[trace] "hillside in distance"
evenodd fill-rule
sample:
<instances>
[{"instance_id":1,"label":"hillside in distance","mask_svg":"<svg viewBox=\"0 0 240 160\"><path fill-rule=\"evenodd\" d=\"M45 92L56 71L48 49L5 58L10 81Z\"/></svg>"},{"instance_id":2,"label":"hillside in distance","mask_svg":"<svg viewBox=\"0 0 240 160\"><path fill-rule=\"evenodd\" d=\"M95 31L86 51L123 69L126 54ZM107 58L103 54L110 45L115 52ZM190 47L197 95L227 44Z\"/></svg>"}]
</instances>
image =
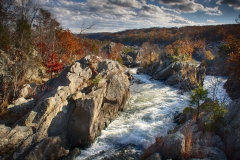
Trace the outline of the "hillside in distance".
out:
<instances>
[{"instance_id":1,"label":"hillside in distance","mask_svg":"<svg viewBox=\"0 0 240 160\"><path fill-rule=\"evenodd\" d=\"M160 44L167 45L177 40L187 39L196 40L194 41L201 40L205 40L206 43L209 43L218 41L222 41L228 35L233 35L238 36L235 38L240 38L239 29L240 31L240 24L225 24L223 25L201 26L188 26L177 28L179 27L165 28L159 28L135 29L127 30L114 33L107 32L99 33L93 33L87 34L87 37L91 39L97 39L103 41L105 40L120 43L127 45L140 45L144 42L148 42L156 44Z\"/></svg>"}]
</instances>

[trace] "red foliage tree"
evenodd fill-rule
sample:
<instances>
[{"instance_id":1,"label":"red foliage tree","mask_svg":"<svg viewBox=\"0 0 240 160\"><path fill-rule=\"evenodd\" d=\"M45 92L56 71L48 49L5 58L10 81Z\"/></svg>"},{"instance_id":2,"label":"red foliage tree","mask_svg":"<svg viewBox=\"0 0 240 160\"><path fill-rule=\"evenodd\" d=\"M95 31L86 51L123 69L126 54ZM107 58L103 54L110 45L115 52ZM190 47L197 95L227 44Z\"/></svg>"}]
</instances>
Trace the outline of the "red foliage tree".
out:
<instances>
[{"instance_id":1,"label":"red foliage tree","mask_svg":"<svg viewBox=\"0 0 240 160\"><path fill-rule=\"evenodd\" d=\"M50 73L50 78L52 78L53 73L57 73L61 71L63 69L63 65L58 58L57 54L55 52L51 52L51 53L47 58L46 64L45 62L44 65L45 65L47 69L47 73Z\"/></svg>"}]
</instances>

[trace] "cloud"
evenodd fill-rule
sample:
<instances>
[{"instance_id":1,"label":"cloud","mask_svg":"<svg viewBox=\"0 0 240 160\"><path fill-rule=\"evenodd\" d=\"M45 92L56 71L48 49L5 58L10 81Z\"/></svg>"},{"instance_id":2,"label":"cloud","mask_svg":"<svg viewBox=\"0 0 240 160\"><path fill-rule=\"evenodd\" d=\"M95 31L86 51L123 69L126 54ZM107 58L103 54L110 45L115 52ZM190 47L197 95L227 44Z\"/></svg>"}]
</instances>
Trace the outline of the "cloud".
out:
<instances>
[{"instance_id":1,"label":"cloud","mask_svg":"<svg viewBox=\"0 0 240 160\"><path fill-rule=\"evenodd\" d=\"M108 2L118 6L125 7L129 7L138 8L142 5L136 0L108 0Z\"/></svg>"},{"instance_id":2,"label":"cloud","mask_svg":"<svg viewBox=\"0 0 240 160\"><path fill-rule=\"evenodd\" d=\"M161 5L161 9L166 13L173 13L180 14L180 12L174 9L166 8L162 6Z\"/></svg>"},{"instance_id":3,"label":"cloud","mask_svg":"<svg viewBox=\"0 0 240 160\"><path fill-rule=\"evenodd\" d=\"M141 28L158 27L164 26L165 27L172 27L177 26L177 27L189 25L203 25L186 19L182 17L179 9L172 8L165 6L149 4L147 3L150 1L142 0L88 0L85 2L77 2L73 0L69 1L65 0L39 0L44 8L52 12L64 28L68 28L75 33L79 33L83 23L87 27L93 23L95 23L92 29L87 32L94 32L107 31L114 32L127 29ZM191 9L183 8L183 10L188 10L188 12L194 12L205 8L199 4L192 3ZM175 0L175 3L170 4L174 4L187 1L179 1ZM182 8L179 5L178 8Z\"/></svg>"},{"instance_id":4,"label":"cloud","mask_svg":"<svg viewBox=\"0 0 240 160\"><path fill-rule=\"evenodd\" d=\"M231 7L232 7L236 10L240 10L240 1L238 0L217 0L217 4L226 4Z\"/></svg>"},{"instance_id":5,"label":"cloud","mask_svg":"<svg viewBox=\"0 0 240 160\"><path fill-rule=\"evenodd\" d=\"M170 7L171 7L181 13L195 13L199 11L204 12L205 14L214 16L218 15L222 15L222 12L219 10L217 6L213 8L208 7L204 7L202 4L198 3L197 3L193 0L157 0L159 3L164 4ZM203 0L206 2L210 2L212 0Z\"/></svg>"},{"instance_id":6,"label":"cloud","mask_svg":"<svg viewBox=\"0 0 240 160\"><path fill-rule=\"evenodd\" d=\"M186 13L194 13L200 10L203 10L204 8L204 6L200 4L196 3L192 1L190 2L181 4L173 5L173 8L176 9L181 12Z\"/></svg>"},{"instance_id":7,"label":"cloud","mask_svg":"<svg viewBox=\"0 0 240 160\"><path fill-rule=\"evenodd\" d=\"M215 23L215 21L213 20L209 20L208 18L207 22L211 23Z\"/></svg>"},{"instance_id":8,"label":"cloud","mask_svg":"<svg viewBox=\"0 0 240 160\"><path fill-rule=\"evenodd\" d=\"M223 14L222 13L218 8L217 6L213 8L206 7L202 10L206 13L204 14L211 15L213 16L214 15L218 16Z\"/></svg>"}]
</instances>

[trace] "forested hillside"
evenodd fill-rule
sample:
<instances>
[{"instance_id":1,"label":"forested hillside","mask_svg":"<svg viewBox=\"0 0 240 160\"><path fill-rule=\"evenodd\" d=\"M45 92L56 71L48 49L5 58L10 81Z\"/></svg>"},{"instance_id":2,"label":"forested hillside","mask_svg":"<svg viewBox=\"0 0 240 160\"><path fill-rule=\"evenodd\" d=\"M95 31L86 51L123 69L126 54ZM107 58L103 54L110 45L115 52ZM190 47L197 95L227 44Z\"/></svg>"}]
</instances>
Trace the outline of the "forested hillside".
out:
<instances>
[{"instance_id":1,"label":"forested hillside","mask_svg":"<svg viewBox=\"0 0 240 160\"><path fill-rule=\"evenodd\" d=\"M140 45L144 42L148 41L148 42L162 45L166 45L174 42L178 40L190 40L195 42L199 41L203 41L207 43L215 42L218 41L222 41L224 40L226 36L233 35L237 36L238 39L240 37L239 33L237 33L240 28L239 24L226 24L226 25L204 26L189 26L177 28L178 27L168 28L156 28L140 29L128 30L115 33L96 33L88 34L88 37L94 39L114 41L115 42L131 45Z\"/></svg>"}]
</instances>

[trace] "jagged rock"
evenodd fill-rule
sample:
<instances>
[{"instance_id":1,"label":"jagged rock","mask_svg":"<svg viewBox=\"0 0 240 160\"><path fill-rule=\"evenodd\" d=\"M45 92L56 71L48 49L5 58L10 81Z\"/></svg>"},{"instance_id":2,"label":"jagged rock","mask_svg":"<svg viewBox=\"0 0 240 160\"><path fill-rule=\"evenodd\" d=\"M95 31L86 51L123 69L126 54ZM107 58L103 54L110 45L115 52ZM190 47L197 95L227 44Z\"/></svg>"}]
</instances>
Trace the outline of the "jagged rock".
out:
<instances>
[{"instance_id":1,"label":"jagged rock","mask_svg":"<svg viewBox=\"0 0 240 160\"><path fill-rule=\"evenodd\" d=\"M163 62L154 63L150 69L150 75L154 78L152 79L160 80L164 80L166 85L171 85L179 88L185 90L190 90L196 88L198 83L202 84L205 76L206 70L204 66L200 65L195 62L187 61L179 61L173 62L170 60L166 60Z\"/></svg>"},{"instance_id":2,"label":"jagged rock","mask_svg":"<svg viewBox=\"0 0 240 160\"><path fill-rule=\"evenodd\" d=\"M124 64L125 63L132 63L133 62L133 58L131 56L123 54L121 54L121 56Z\"/></svg>"},{"instance_id":3,"label":"jagged rock","mask_svg":"<svg viewBox=\"0 0 240 160\"><path fill-rule=\"evenodd\" d=\"M145 68L139 67L137 70L137 74L144 73L142 74L147 74L151 71L150 70Z\"/></svg>"},{"instance_id":4,"label":"jagged rock","mask_svg":"<svg viewBox=\"0 0 240 160\"><path fill-rule=\"evenodd\" d=\"M30 99L26 100L25 98L21 97L16 100L10 105L6 108L7 112L1 115L0 120L0 124L4 124L8 126L11 126L17 121L30 111L34 106L35 102L33 99Z\"/></svg>"},{"instance_id":5,"label":"jagged rock","mask_svg":"<svg viewBox=\"0 0 240 160\"><path fill-rule=\"evenodd\" d=\"M198 125L195 120L189 120L175 131L163 137L159 137L157 141L147 149L142 157L145 159L149 157L155 153L159 153L162 155L163 159L191 159L189 158L198 159L196 158L202 159L221 160L225 160L227 159L225 153L222 151L225 151L225 147L220 137L207 132L204 133L198 129Z\"/></svg>"},{"instance_id":6,"label":"jagged rock","mask_svg":"<svg viewBox=\"0 0 240 160\"><path fill-rule=\"evenodd\" d=\"M122 54L121 53L122 62L123 60L123 65L125 65L125 66L130 68L137 67L140 65L138 62L134 61L132 57L128 55Z\"/></svg>"},{"instance_id":7,"label":"jagged rock","mask_svg":"<svg viewBox=\"0 0 240 160\"><path fill-rule=\"evenodd\" d=\"M60 160L75 160L77 157L78 156L81 154L81 150L78 148L76 147L70 151L69 155L64 157L60 158Z\"/></svg>"},{"instance_id":8,"label":"jagged rock","mask_svg":"<svg viewBox=\"0 0 240 160\"><path fill-rule=\"evenodd\" d=\"M78 99L76 102L76 108L73 113L70 119L68 127L68 133L70 138L69 142L71 147L80 145L84 145L89 146L95 138L95 137L99 135L100 131L108 125L110 121L116 118L119 112L123 110L124 106L129 95L127 91L129 84L127 79L126 81L126 76L122 72L119 76L117 72L116 74L112 75L107 82L103 87L93 91L84 98Z\"/></svg>"},{"instance_id":9,"label":"jagged rock","mask_svg":"<svg viewBox=\"0 0 240 160\"><path fill-rule=\"evenodd\" d=\"M231 97L231 99L235 100L239 98L240 96L240 88L239 79L233 78L230 77L226 82L225 81L224 88L225 88L227 93L228 93L229 97Z\"/></svg>"},{"instance_id":10,"label":"jagged rock","mask_svg":"<svg viewBox=\"0 0 240 160\"><path fill-rule=\"evenodd\" d=\"M160 154L158 153L156 153L152 155L145 160L162 160L162 158Z\"/></svg>"},{"instance_id":11,"label":"jagged rock","mask_svg":"<svg viewBox=\"0 0 240 160\"><path fill-rule=\"evenodd\" d=\"M111 53L113 48L116 44L117 43L111 42L105 46L105 48L108 54L110 54Z\"/></svg>"},{"instance_id":12,"label":"jagged rock","mask_svg":"<svg viewBox=\"0 0 240 160\"><path fill-rule=\"evenodd\" d=\"M31 135L33 134L31 127L23 126L17 126L11 129L10 128L5 126L1 126L0 148L0 155L1 155L3 159L7 158L12 154L15 152L15 151L24 141L26 139Z\"/></svg>"},{"instance_id":13,"label":"jagged rock","mask_svg":"<svg viewBox=\"0 0 240 160\"><path fill-rule=\"evenodd\" d=\"M64 149L61 144L61 139L58 137L49 137L44 139L35 146L29 153L25 158L27 160L40 159L55 160L63 156L64 156L68 155L69 151L69 150Z\"/></svg>"},{"instance_id":14,"label":"jagged rock","mask_svg":"<svg viewBox=\"0 0 240 160\"><path fill-rule=\"evenodd\" d=\"M140 58L141 54L141 48L137 47L136 47L133 49L135 50L130 52L127 54L133 58L133 61L136 61L139 56Z\"/></svg>"},{"instance_id":15,"label":"jagged rock","mask_svg":"<svg viewBox=\"0 0 240 160\"><path fill-rule=\"evenodd\" d=\"M2 159L5 159L12 155L12 159L34 159L38 157L38 155L44 155L42 159L55 159L67 155L70 148L77 146L83 146L85 147L91 143L101 131L105 127L113 120L117 117L118 113L125 107L126 101L129 97L129 80L124 70L116 61L106 60L93 56L88 56L76 62L71 66L67 67L57 78L49 80L41 89L36 96L33 109L20 119L13 124L13 128L6 128L5 125L0 135L6 135L1 141L0 146ZM44 150L44 146L48 146L49 152ZM17 137L12 140L9 135L13 135L11 137ZM56 153L51 153L50 150L55 150Z\"/></svg>"},{"instance_id":16,"label":"jagged rock","mask_svg":"<svg viewBox=\"0 0 240 160\"><path fill-rule=\"evenodd\" d=\"M35 83L31 83L29 84L25 84L21 90L19 92L19 97L28 98L29 97L33 97L36 92L34 91L36 87L36 84Z\"/></svg>"},{"instance_id":17,"label":"jagged rock","mask_svg":"<svg viewBox=\"0 0 240 160\"><path fill-rule=\"evenodd\" d=\"M185 136L179 132L176 132L178 133L168 135L165 140L163 146L163 148L161 150L161 154L164 160L165 159L177 159L181 157L181 156L185 151ZM170 146L175 146L173 147Z\"/></svg>"},{"instance_id":18,"label":"jagged rock","mask_svg":"<svg viewBox=\"0 0 240 160\"><path fill-rule=\"evenodd\" d=\"M222 139L224 143L226 148L226 152L229 159L232 160L240 159L240 124L239 126L240 120L240 111L239 113L240 107L240 99L233 101L232 103L227 106L226 105L227 112L224 119L225 123L225 127L222 128L220 132L221 139Z\"/></svg>"}]
</instances>

